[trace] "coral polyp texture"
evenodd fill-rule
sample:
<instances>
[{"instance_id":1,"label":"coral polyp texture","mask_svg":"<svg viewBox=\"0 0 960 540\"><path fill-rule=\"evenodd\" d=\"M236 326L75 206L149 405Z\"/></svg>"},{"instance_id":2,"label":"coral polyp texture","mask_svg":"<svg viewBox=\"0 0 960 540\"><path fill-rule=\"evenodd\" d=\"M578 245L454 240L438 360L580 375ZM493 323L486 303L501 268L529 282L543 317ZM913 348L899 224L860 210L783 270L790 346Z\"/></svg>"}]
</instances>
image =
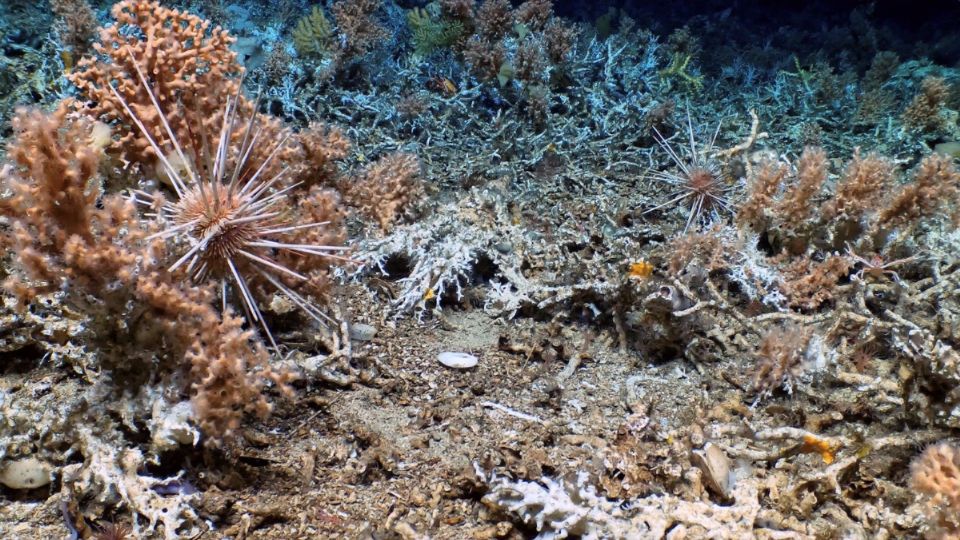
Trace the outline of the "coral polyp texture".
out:
<instances>
[{"instance_id":1,"label":"coral polyp texture","mask_svg":"<svg viewBox=\"0 0 960 540\"><path fill-rule=\"evenodd\" d=\"M945 443L941 443L927 448L914 462L911 467L911 486L922 498L930 519L929 531L932 535L943 538L952 538L960 533L960 450L955 446Z\"/></svg>"},{"instance_id":2,"label":"coral polyp texture","mask_svg":"<svg viewBox=\"0 0 960 540\"><path fill-rule=\"evenodd\" d=\"M960 538L960 76L956 1L836 3L812 0L801 11L769 2L575 2L568 0L59 0L0 4L0 538L396 538L403 539Z\"/></svg>"},{"instance_id":3,"label":"coral polyp texture","mask_svg":"<svg viewBox=\"0 0 960 540\"><path fill-rule=\"evenodd\" d=\"M171 143L159 117L164 112L151 105L150 92L162 107L176 107L177 115L170 115L169 123L176 138L198 149L201 145L199 138L205 131L216 132L222 123L223 98L236 94L241 67L230 47L234 39L221 27L212 27L210 22L190 13L139 0L117 2L110 10L115 23L101 29L94 47L95 54L82 59L68 77L84 97L87 114L114 123L115 139L111 147L129 160L149 161L157 158L147 136L154 137L163 149ZM121 104L121 98L131 105L146 128L148 136L138 129ZM135 73L138 68L151 76L151 88L144 87Z\"/></svg>"}]
</instances>

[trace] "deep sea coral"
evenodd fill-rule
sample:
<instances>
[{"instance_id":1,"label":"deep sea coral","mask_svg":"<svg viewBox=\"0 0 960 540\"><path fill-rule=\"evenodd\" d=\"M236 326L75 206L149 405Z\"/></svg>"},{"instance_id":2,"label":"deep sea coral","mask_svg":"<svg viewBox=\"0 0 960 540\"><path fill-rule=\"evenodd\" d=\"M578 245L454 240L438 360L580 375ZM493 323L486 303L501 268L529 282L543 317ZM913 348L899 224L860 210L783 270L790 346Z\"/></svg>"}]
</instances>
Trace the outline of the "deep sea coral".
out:
<instances>
[{"instance_id":1,"label":"deep sea coral","mask_svg":"<svg viewBox=\"0 0 960 540\"><path fill-rule=\"evenodd\" d=\"M902 120L905 126L909 129L927 133L939 131L945 127L947 123L943 110L950 91L949 86L943 78L930 76L922 79L919 90L902 114Z\"/></svg>"},{"instance_id":2,"label":"deep sea coral","mask_svg":"<svg viewBox=\"0 0 960 540\"><path fill-rule=\"evenodd\" d=\"M148 0L124 0L114 5L111 12L117 23L101 29L99 40L93 46L98 56L83 58L68 78L86 99L86 112L93 117L115 124L113 128L116 139L109 149L128 160L151 164L158 158L144 131L166 149L171 143L157 108L152 104L149 92L155 95L160 107L169 111L176 107L178 113L169 117L170 127L177 140L186 148L202 148L202 132L216 132L223 123L222 97L237 94L241 68L230 46L234 40L220 27L210 28L210 23L195 15L169 8ZM146 129L140 131L123 109L120 98L129 103ZM137 66L151 76L151 88L143 87L137 75ZM120 31L136 27L138 32Z\"/></svg>"},{"instance_id":3,"label":"deep sea coral","mask_svg":"<svg viewBox=\"0 0 960 540\"><path fill-rule=\"evenodd\" d=\"M342 246L306 242L317 228L336 228L336 220L323 215L316 221L302 220L291 204L290 192L298 185L288 183L285 178L286 169L267 176L272 160L287 141L275 141L267 158L260 163L246 161L262 133L262 128L255 130L257 115L250 115L239 147L231 148L241 103L239 94L227 98L222 112L223 124L218 133L201 133L202 141L219 140L215 149L205 144L200 155L193 153L189 161L173 132L167 131L180 167L173 165L127 102L115 91L115 96L159 156L177 197L176 202L167 202L163 194L140 192L138 201L154 210L163 229L153 237L177 242L184 245L167 271L173 273L182 267L196 283L218 281L223 303L227 301L228 282L235 286L250 321L259 324L275 350L277 346L257 302L254 291L268 283L322 325L329 319L314 303L286 283L293 280L298 286L323 283L318 274L325 273L328 265L324 258L341 258L337 254L348 249ZM169 124L139 67L135 66L144 88L157 108L155 112L166 128ZM320 259L316 264L300 261L299 272L281 262L293 253L306 258ZM241 156L230 168L227 155ZM194 162L207 162L207 167L195 167ZM312 196L329 196L322 192L312 192ZM194 129L205 130L201 124Z\"/></svg>"},{"instance_id":4,"label":"deep sea coral","mask_svg":"<svg viewBox=\"0 0 960 540\"><path fill-rule=\"evenodd\" d=\"M331 12L336 22L339 33L341 55L348 59L362 56L377 46L382 45L389 35L387 30L376 21L375 13L381 6L380 0L339 0L331 5Z\"/></svg>"},{"instance_id":5,"label":"deep sea coral","mask_svg":"<svg viewBox=\"0 0 960 540\"><path fill-rule=\"evenodd\" d=\"M12 226L0 238L4 246L16 252L17 271L4 282L7 289L17 295L25 305L43 291L65 290L71 303L94 317L91 331L117 332L116 326L144 308L153 315L151 322L173 338L163 346L142 329L126 328L134 333L129 343L116 343L104 348L99 360L104 369L136 370L138 362L155 362L155 355L174 357L165 369L187 372L197 421L212 438L229 434L238 424L244 410L264 415L271 409L261 391L267 379L283 384L287 376L270 368L269 357L238 318L212 307L213 295L205 285L193 286L162 268L166 247L150 239L151 225L139 221L132 201L117 194L101 195L98 168L105 140L90 119L70 113L66 104L50 116L34 111L23 111L15 122L18 132L9 151L15 163L4 167L0 180L9 196L0 201L0 208ZM176 360L185 353L186 365Z\"/></svg>"},{"instance_id":6,"label":"deep sea coral","mask_svg":"<svg viewBox=\"0 0 960 540\"><path fill-rule=\"evenodd\" d=\"M424 194L423 185L419 182L420 166L416 156L408 154L395 154L377 162L363 172L358 180L342 187L346 200L366 214L377 220L382 230L389 230L399 215L414 205Z\"/></svg>"},{"instance_id":7,"label":"deep sea coral","mask_svg":"<svg viewBox=\"0 0 960 540\"><path fill-rule=\"evenodd\" d=\"M9 195L0 202L0 208L12 224L0 240L6 249L16 253L25 279L15 275L8 278L4 284L26 304L41 292L59 289L68 283L92 291L105 291L108 284L135 263L135 255L124 247L144 239L145 231L136 225L135 209L120 196L101 198L98 168L104 146L109 140L109 129L83 117L71 116L68 105L63 105L49 116L35 110L21 110L13 124L17 136L7 150L12 163L5 165L0 178Z\"/></svg>"},{"instance_id":8,"label":"deep sea coral","mask_svg":"<svg viewBox=\"0 0 960 540\"><path fill-rule=\"evenodd\" d=\"M301 18L297 23L292 33L293 42L298 55L305 58L321 55L330 50L333 36L331 26L321 6L314 6L310 13Z\"/></svg>"},{"instance_id":9,"label":"deep sea coral","mask_svg":"<svg viewBox=\"0 0 960 540\"><path fill-rule=\"evenodd\" d=\"M0 1L0 87L42 106L19 115L0 174L0 241L5 249L6 310L0 310L0 471L32 466L31 482L0 486L0 537L93 537L98 523L129 523L138 537L442 537L898 538L955 535L956 434L960 426L960 278L956 163L930 153L956 147L957 70L941 64L950 39L900 44L865 9L838 17L789 14L784 26L755 27L749 7L684 16L697 3L630 3L589 24L603 9L590 3L541 0L329 0L316 7L297 0L119 1L96 50L73 74L71 39L41 2L22 31ZM462 350L479 358L472 368L455 371L433 361L440 352ZM677 107L721 131L700 135ZM316 25L290 43L297 15ZM173 9L190 5L224 26ZM301 393L266 420L280 396ZM923 95L924 80L943 81L927 98ZM798 30L806 18L820 31Z\"/></svg>"},{"instance_id":10,"label":"deep sea coral","mask_svg":"<svg viewBox=\"0 0 960 540\"><path fill-rule=\"evenodd\" d=\"M943 443L929 446L911 465L911 485L916 492L923 497L925 512L927 516L931 535L937 538L956 538L960 533L960 449L950 444Z\"/></svg>"},{"instance_id":11,"label":"deep sea coral","mask_svg":"<svg viewBox=\"0 0 960 540\"><path fill-rule=\"evenodd\" d=\"M87 53L96 35L97 27L96 15L86 0L52 0L51 5L54 12L61 20L60 39L68 49L73 56L73 60L77 60L83 55Z\"/></svg>"}]
</instances>

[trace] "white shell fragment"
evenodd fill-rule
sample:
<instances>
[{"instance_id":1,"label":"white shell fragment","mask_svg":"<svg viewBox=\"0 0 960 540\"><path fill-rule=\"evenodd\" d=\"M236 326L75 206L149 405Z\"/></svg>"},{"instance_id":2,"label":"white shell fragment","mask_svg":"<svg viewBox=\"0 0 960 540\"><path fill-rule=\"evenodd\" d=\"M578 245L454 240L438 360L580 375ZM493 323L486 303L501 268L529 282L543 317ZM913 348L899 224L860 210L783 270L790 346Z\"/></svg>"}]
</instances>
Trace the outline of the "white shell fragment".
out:
<instances>
[{"instance_id":1,"label":"white shell fragment","mask_svg":"<svg viewBox=\"0 0 960 540\"><path fill-rule=\"evenodd\" d=\"M732 473L731 462L722 449L709 441L701 450L693 450L691 457L691 463L702 470L705 486L716 494L726 498L730 498L735 477Z\"/></svg>"},{"instance_id":2,"label":"white shell fragment","mask_svg":"<svg viewBox=\"0 0 960 540\"><path fill-rule=\"evenodd\" d=\"M478 358L475 356L467 353L459 352L442 352L437 355L438 361L444 366L455 369L467 369L475 367L478 362Z\"/></svg>"},{"instance_id":3,"label":"white shell fragment","mask_svg":"<svg viewBox=\"0 0 960 540\"><path fill-rule=\"evenodd\" d=\"M47 463L32 457L9 462L0 469L0 483L1 483L12 489L31 489L47 485L51 480L52 467Z\"/></svg>"}]
</instances>

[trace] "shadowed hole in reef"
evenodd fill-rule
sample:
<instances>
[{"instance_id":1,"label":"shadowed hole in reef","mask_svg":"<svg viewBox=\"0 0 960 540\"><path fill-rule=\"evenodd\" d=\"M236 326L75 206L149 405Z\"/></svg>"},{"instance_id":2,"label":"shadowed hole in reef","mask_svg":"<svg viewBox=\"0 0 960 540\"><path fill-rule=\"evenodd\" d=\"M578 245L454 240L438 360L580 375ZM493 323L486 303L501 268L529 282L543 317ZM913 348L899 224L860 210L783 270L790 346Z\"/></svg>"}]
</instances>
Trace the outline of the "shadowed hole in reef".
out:
<instances>
[{"instance_id":1,"label":"shadowed hole in reef","mask_svg":"<svg viewBox=\"0 0 960 540\"><path fill-rule=\"evenodd\" d=\"M769 238L767 233L759 235L756 247L758 251L765 254L769 257L776 255L776 251Z\"/></svg>"},{"instance_id":2,"label":"shadowed hole in reef","mask_svg":"<svg viewBox=\"0 0 960 540\"><path fill-rule=\"evenodd\" d=\"M0 352L0 375L19 374L25 374L36 368L43 359L45 352L35 344L30 344L21 348L13 350Z\"/></svg>"},{"instance_id":3,"label":"shadowed hole in reef","mask_svg":"<svg viewBox=\"0 0 960 540\"><path fill-rule=\"evenodd\" d=\"M489 283L492 278L499 272L499 267L487 254L480 254L473 263L471 270L471 284L477 285Z\"/></svg>"},{"instance_id":4,"label":"shadowed hole in reef","mask_svg":"<svg viewBox=\"0 0 960 540\"><path fill-rule=\"evenodd\" d=\"M382 266L385 274L384 277L391 281L396 281L408 277L413 269L412 261L407 255L399 253L394 253L387 257Z\"/></svg>"},{"instance_id":5,"label":"shadowed hole in reef","mask_svg":"<svg viewBox=\"0 0 960 540\"><path fill-rule=\"evenodd\" d=\"M42 503L48 499L51 493L55 493L60 491L60 483L58 478L56 480L47 485L29 489L16 489L8 488L0 483L0 498L7 502L36 503ZM13 538L5 536L3 538Z\"/></svg>"}]
</instances>

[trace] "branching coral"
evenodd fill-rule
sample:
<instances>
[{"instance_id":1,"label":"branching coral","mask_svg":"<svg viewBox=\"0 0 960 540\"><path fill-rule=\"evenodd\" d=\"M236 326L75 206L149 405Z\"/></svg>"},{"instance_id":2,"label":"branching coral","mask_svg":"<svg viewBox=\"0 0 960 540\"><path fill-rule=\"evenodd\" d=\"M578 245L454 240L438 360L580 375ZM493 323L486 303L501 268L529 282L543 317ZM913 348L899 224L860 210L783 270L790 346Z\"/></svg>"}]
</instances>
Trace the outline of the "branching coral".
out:
<instances>
[{"instance_id":1,"label":"branching coral","mask_svg":"<svg viewBox=\"0 0 960 540\"><path fill-rule=\"evenodd\" d=\"M100 57L85 60L73 80L93 102L88 108L67 101L52 115L24 111L15 123L17 134L8 151L13 162L3 167L4 197L0 207L10 226L0 241L16 253L17 269L5 283L26 305L39 293L58 290L93 323L86 327L91 340L103 342L95 354L100 368L137 373L126 384L144 383L146 377L161 377L190 395L195 421L214 442L235 431L246 412L264 416L272 406L263 391L271 385L286 392L290 374L274 367L253 326L278 350L262 306L277 306L275 292L321 324L328 320L321 308L329 288L329 266L345 250L344 207L335 188L354 185L353 193L371 195L358 206L387 223L416 197L417 159L403 155L374 164L355 184L341 177L334 162L344 157L350 145L338 129L316 124L296 135L262 113L241 93L241 69L229 47L232 37L202 19L145 1L125 0L114 7L117 24L101 31ZM155 169L163 185L125 197L104 191L102 173L104 152L122 154L134 167L127 170L128 181L139 183L138 168ZM236 298L247 318L238 318L228 306ZM101 120L110 121L119 137L111 146L111 131ZM136 203L145 207L144 215L137 215Z\"/></svg>"},{"instance_id":2,"label":"branching coral","mask_svg":"<svg viewBox=\"0 0 960 540\"><path fill-rule=\"evenodd\" d=\"M95 13L86 0L52 0L51 6L55 14L61 19L60 40L76 58L87 53L96 34L97 26Z\"/></svg>"},{"instance_id":3,"label":"branching coral","mask_svg":"<svg viewBox=\"0 0 960 540\"><path fill-rule=\"evenodd\" d=\"M781 286L782 292L786 295L790 307L809 310L814 310L832 299L836 293L837 285L848 273L853 264L847 257L840 255L829 255L822 261L816 261L805 256L795 258L782 268L783 280Z\"/></svg>"},{"instance_id":4,"label":"branching coral","mask_svg":"<svg viewBox=\"0 0 960 540\"><path fill-rule=\"evenodd\" d=\"M503 87L514 78L528 86L535 87L546 86L551 80L551 74L565 62L573 46L576 31L552 15L552 3L548 0L528 0L513 10L507 0L485 0L474 9L472 2L450 1L440 3L441 20L463 29L462 38L456 42L455 47L475 76L485 81L498 80Z\"/></svg>"},{"instance_id":5,"label":"branching coral","mask_svg":"<svg viewBox=\"0 0 960 540\"><path fill-rule=\"evenodd\" d=\"M331 6L331 11L336 22L340 36L340 44L341 54L347 58L360 57L384 42L389 35L387 30L376 21L374 14L379 9L381 4L380 0L339 0Z\"/></svg>"},{"instance_id":6,"label":"branching coral","mask_svg":"<svg viewBox=\"0 0 960 540\"><path fill-rule=\"evenodd\" d=\"M161 107L179 111L169 119L174 136L187 148L201 148L201 125L209 132L216 132L222 123L222 96L235 94L239 86L238 76L241 69L230 46L234 40L221 27L210 29L210 23L194 15L165 7L156 2L143 0L123 0L112 7L116 24L100 29L100 39L93 47L103 60L93 57L82 59L68 78L88 101L89 115L114 124L115 133L118 137L112 148L127 159L150 163L157 158L148 140L124 112L120 98L129 103L143 123L148 133L164 148L171 143L156 109L152 104L147 90L155 95ZM150 74L151 84L149 89L140 84L135 66Z\"/></svg>"},{"instance_id":7,"label":"branching coral","mask_svg":"<svg viewBox=\"0 0 960 540\"><path fill-rule=\"evenodd\" d=\"M484 498L485 504L513 515L520 521L534 528L537 540L550 540L574 537L589 539L672 538L671 532L678 532L677 538L746 538L761 534L759 489L757 480L740 480L732 490L733 505L721 505L703 501L687 501L672 495L652 495L627 502L603 497L591 483L588 473L580 472L568 482L545 477L536 482L493 477L488 480L490 491Z\"/></svg>"},{"instance_id":8,"label":"branching coral","mask_svg":"<svg viewBox=\"0 0 960 540\"><path fill-rule=\"evenodd\" d=\"M295 136L294 141L297 147L297 154L296 159L289 160L288 164L293 167L292 176L308 185L333 186L338 176L336 161L343 159L347 154L350 148L350 143L341 130L333 126L314 122Z\"/></svg>"},{"instance_id":9,"label":"branching coral","mask_svg":"<svg viewBox=\"0 0 960 540\"><path fill-rule=\"evenodd\" d=\"M935 132L944 128L947 123L943 108L950 90L944 79L939 77L927 77L922 80L919 91L903 113L902 118L903 124L909 129L921 132Z\"/></svg>"},{"instance_id":10,"label":"branching coral","mask_svg":"<svg viewBox=\"0 0 960 540\"><path fill-rule=\"evenodd\" d=\"M929 519L930 531L937 538L960 538L960 449L952 445L943 443L928 447L923 453L911 466L911 486L924 498L925 512Z\"/></svg>"},{"instance_id":11,"label":"branching coral","mask_svg":"<svg viewBox=\"0 0 960 540\"><path fill-rule=\"evenodd\" d=\"M459 21L444 19L429 8L415 8L410 10L407 15L407 22L412 34L411 38L415 54L425 56L439 49L450 47L460 38L463 32L463 26Z\"/></svg>"},{"instance_id":12,"label":"branching coral","mask_svg":"<svg viewBox=\"0 0 960 540\"><path fill-rule=\"evenodd\" d=\"M88 494L94 494L95 500L88 503L99 507L122 504L133 511L133 529L139 539L159 534L164 538L170 540L196 534L197 513L192 507L198 497L195 493L179 493L163 497L157 488L175 479L162 479L140 473L146 461L141 452L135 448L117 449L108 441L100 438L87 427L80 429L78 445L85 456L85 464L72 464L64 467L61 494L64 501L76 500Z\"/></svg>"},{"instance_id":13,"label":"branching coral","mask_svg":"<svg viewBox=\"0 0 960 540\"><path fill-rule=\"evenodd\" d=\"M70 117L69 106L63 105L49 116L36 111L21 110L13 122L16 135L7 152L13 163L4 167L0 180L13 196L0 201L0 209L11 222L9 232L0 239L4 247L17 254L21 266L32 283L28 284L15 277L7 278L6 287L17 293L21 300L28 301L40 291L61 288L63 281L81 284L91 291L105 288L109 280L134 263L135 256L123 248L124 244L141 240L145 232L135 226L134 208L120 197L108 197L97 207L100 196L98 169L103 147L109 139L108 128L81 117Z\"/></svg>"},{"instance_id":14,"label":"branching coral","mask_svg":"<svg viewBox=\"0 0 960 540\"><path fill-rule=\"evenodd\" d=\"M922 222L938 218L946 210L953 206L953 219L956 224L960 213L960 174L950 157L938 154L931 154L922 160L915 173L913 182L902 187L899 191L878 214L877 223L881 228L894 229L913 227Z\"/></svg>"},{"instance_id":15,"label":"branching coral","mask_svg":"<svg viewBox=\"0 0 960 540\"><path fill-rule=\"evenodd\" d=\"M241 321L212 307L213 294L204 287L192 286L158 266L166 257L164 244L148 239L149 226L139 221L132 202L117 195L100 196L98 168L104 142L92 120L68 114L68 104L51 115L25 111L15 121L18 132L9 149L15 163L4 167L0 181L10 196L0 201L0 207L11 226L0 242L15 252L18 270L4 284L26 303L41 291L65 289L74 303L110 325L132 325L131 312L146 308L153 316L151 320L171 337L165 346L144 335L127 344L139 351L115 351L118 344L103 348L101 367L131 369L136 361L152 361L150 347L154 354L187 355L187 367L176 362L168 368L174 371L188 368L196 417L207 434L216 437L229 433L238 423L244 411L266 413L270 406L260 391L268 380L283 384L286 376L269 368L268 356L241 328ZM120 357L109 357L111 350Z\"/></svg>"},{"instance_id":16,"label":"branching coral","mask_svg":"<svg viewBox=\"0 0 960 540\"><path fill-rule=\"evenodd\" d=\"M143 133L158 155L177 195L176 202L167 202L163 196L141 192L141 202L155 208L163 229L155 237L180 241L183 246L178 259L167 268L171 273L182 267L197 284L216 280L226 303L227 283L234 285L251 322L259 323L276 349L276 345L255 297L255 290L266 284L281 292L306 313L322 324L327 319L312 301L287 284L292 281L300 285L316 284L320 273L325 273L327 265L325 260L346 249L340 246L303 243L311 230L330 226L330 219L303 222L298 220L289 193L297 184L287 185L284 176L286 169L267 176L271 162L286 141L277 141L267 158L262 163L246 162L261 133L254 131L258 115L251 115L239 148L231 148L240 100L239 94L227 99L222 113L223 124L215 138L219 143L215 150L205 146L202 157L208 166L204 168L192 167L173 132L167 132L181 167L174 166L150 134L144 129ZM292 253L319 261L315 265L301 264L306 274L283 265L280 258ZM138 127L144 124L119 94L114 94ZM241 157L231 166L226 160L231 151ZM168 123L163 112L157 107L156 113L166 128ZM145 76L136 68L145 88L148 84ZM214 138L214 134L202 134L204 142ZM155 104L155 96L148 92Z\"/></svg>"},{"instance_id":17,"label":"branching coral","mask_svg":"<svg viewBox=\"0 0 960 540\"><path fill-rule=\"evenodd\" d=\"M423 196L423 186L419 181L420 165L416 157L408 154L396 154L382 159L368 168L356 182L342 186L347 201L378 221L382 230L388 231L397 217L409 208Z\"/></svg>"},{"instance_id":18,"label":"branching coral","mask_svg":"<svg viewBox=\"0 0 960 540\"><path fill-rule=\"evenodd\" d=\"M293 42L298 55L304 58L321 55L330 50L332 43L332 30L329 22L320 6L314 6L311 12L300 19L292 33Z\"/></svg>"},{"instance_id":19,"label":"branching coral","mask_svg":"<svg viewBox=\"0 0 960 540\"><path fill-rule=\"evenodd\" d=\"M767 163L760 167L754 176L746 198L738 208L738 221L759 233L765 234L776 252L785 251L795 255L815 250L825 251L842 249L847 243L862 244L864 249L879 251L895 240L889 233L895 233L900 238L907 237L916 226L940 218L950 209L957 217L957 196L960 192L960 175L949 158L935 154L925 156L914 172L913 181L896 188L894 171L891 164L878 156L855 153L845 172L832 191L823 190L828 175L827 160L820 150L808 147L801 156L794 171L782 164Z\"/></svg>"}]
</instances>

